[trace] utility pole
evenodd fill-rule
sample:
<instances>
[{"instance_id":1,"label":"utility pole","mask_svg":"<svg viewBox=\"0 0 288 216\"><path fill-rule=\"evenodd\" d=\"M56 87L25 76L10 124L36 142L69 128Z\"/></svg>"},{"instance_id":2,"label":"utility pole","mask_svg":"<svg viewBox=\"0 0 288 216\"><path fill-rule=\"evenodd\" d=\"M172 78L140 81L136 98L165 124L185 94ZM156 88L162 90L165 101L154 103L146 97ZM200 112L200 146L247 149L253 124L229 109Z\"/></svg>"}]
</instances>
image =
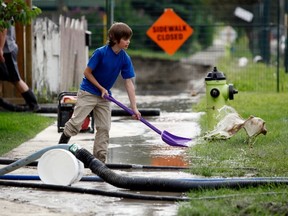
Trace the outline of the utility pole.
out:
<instances>
[{"instance_id":1,"label":"utility pole","mask_svg":"<svg viewBox=\"0 0 288 216\"><path fill-rule=\"evenodd\" d=\"M285 29L285 39L286 37L285 43L285 47L284 56L285 56L284 60L285 68L285 72L288 73L288 39L287 41L288 33L288 0L285 0L285 17L284 15L285 19L284 23Z\"/></svg>"},{"instance_id":2,"label":"utility pole","mask_svg":"<svg viewBox=\"0 0 288 216\"><path fill-rule=\"evenodd\" d=\"M270 0L263 0L262 3L262 8L260 16L262 19L261 18L262 25L261 23L262 28L260 32L260 51L264 61L267 64L269 64L270 60L270 31L268 27L269 26L269 22L270 16L269 17L270 11Z\"/></svg>"},{"instance_id":3,"label":"utility pole","mask_svg":"<svg viewBox=\"0 0 288 216\"><path fill-rule=\"evenodd\" d=\"M114 21L114 0L106 0L106 6L107 22L107 29L106 27L107 31L108 31L108 30L113 23Z\"/></svg>"}]
</instances>

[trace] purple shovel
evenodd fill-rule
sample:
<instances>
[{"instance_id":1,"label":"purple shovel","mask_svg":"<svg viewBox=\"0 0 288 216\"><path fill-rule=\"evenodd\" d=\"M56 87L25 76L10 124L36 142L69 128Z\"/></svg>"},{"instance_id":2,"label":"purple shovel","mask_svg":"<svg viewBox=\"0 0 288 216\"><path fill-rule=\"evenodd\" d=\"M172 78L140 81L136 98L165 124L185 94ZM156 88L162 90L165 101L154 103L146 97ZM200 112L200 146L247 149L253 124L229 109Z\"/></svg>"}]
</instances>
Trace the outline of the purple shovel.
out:
<instances>
[{"instance_id":1,"label":"purple shovel","mask_svg":"<svg viewBox=\"0 0 288 216\"><path fill-rule=\"evenodd\" d=\"M187 144L187 142L191 141L193 139L176 136L164 130L165 131L162 131L157 128L150 123L142 117L141 116L140 121L149 127L161 136L162 140L171 146L184 147L188 147ZM108 100L115 103L117 105L127 112L132 115L134 114L133 111L121 103L111 96L105 95L104 97Z\"/></svg>"}]
</instances>

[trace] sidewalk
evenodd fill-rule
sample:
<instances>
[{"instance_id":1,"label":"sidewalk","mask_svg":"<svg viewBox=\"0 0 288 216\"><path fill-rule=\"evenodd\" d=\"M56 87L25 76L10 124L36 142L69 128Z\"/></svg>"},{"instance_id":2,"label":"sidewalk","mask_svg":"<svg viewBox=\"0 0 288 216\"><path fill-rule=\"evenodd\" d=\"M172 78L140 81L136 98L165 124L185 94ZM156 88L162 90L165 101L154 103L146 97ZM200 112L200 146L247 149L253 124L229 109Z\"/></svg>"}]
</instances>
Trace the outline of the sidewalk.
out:
<instances>
[{"instance_id":1,"label":"sidewalk","mask_svg":"<svg viewBox=\"0 0 288 216\"><path fill-rule=\"evenodd\" d=\"M50 146L57 145L61 135L62 134L57 132L57 122L54 123L54 124L48 127L42 131L33 138L23 143L9 152L4 155L4 157L11 158L9 159L22 158L28 156L42 149ZM80 133L76 136L71 138L70 144L75 142L75 143L85 146L88 150L92 150L94 135L95 134L87 133Z\"/></svg>"},{"instance_id":2,"label":"sidewalk","mask_svg":"<svg viewBox=\"0 0 288 216\"><path fill-rule=\"evenodd\" d=\"M6 187L1 185L0 190L1 195L0 202L2 207L1 214L8 216L26 215L37 216L75 216L80 214L84 216L95 215L103 216L108 215L146 216L147 215L163 215L172 216L177 215L178 204L173 202L135 200L85 194L79 194L47 190L42 190L30 188ZM178 148L172 147L164 143L159 135L140 122L131 119L131 117L113 117L111 130L110 134L109 157L108 163L152 165L154 161L163 161L167 164L175 158L182 159L186 157L188 148ZM147 120L157 127L166 129L170 132L182 136L196 137L200 132L197 128L197 120L200 114L190 113L168 113L163 112L159 117L151 117ZM57 121L55 123L42 131L32 139L25 142L5 155L8 159L22 158L26 157L37 151L50 146L57 145L61 133L57 133ZM115 170L118 174L126 176L137 176L157 178L187 178L194 177L184 171L176 170L151 170L135 169L128 170ZM85 182L81 181L72 186L81 188L96 189L105 191L135 193L142 193L114 187L112 185L102 182ZM88 133L81 133L71 139L70 143L76 143L91 152L93 145L94 134ZM37 175L37 167L23 167L8 174ZM154 192L148 191L142 194L163 196L183 196L183 193ZM169 101L179 99L179 96L174 96L161 97L162 101L158 98L154 96L150 100L160 102ZM93 175L89 169L85 169L85 175ZM182 100L194 100L185 96ZM148 101L144 96L142 101ZM120 101L125 101L121 97Z\"/></svg>"}]
</instances>

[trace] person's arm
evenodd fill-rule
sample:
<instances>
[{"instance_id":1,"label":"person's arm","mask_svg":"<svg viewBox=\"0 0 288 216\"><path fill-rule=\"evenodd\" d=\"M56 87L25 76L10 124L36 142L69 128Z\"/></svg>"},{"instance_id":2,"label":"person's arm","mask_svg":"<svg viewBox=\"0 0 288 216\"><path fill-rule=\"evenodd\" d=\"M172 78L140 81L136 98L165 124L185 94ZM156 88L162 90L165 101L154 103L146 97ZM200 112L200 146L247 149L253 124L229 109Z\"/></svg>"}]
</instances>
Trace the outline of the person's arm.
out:
<instances>
[{"instance_id":1,"label":"person's arm","mask_svg":"<svg viewBox=\"0 0 288 216\"><path fill-rule=\"evenodd\" d=\"M3 50L6 38L7 30L7 29L2 30L4 31L0 31L0 60L1 62L5 62L4 54Z\"/></svg>"},{"instance_id":2,"label":"person's arm","mask_svg":"<svg viewBox=\"0 0 288 216\"><path fill-rule=\"evenodd\" d=\"M133 115L133 119L134 118L139 120L141 118L141 114L138 110L137 106L136 101L135 89L134 84L132 79L125 79L125 87L130 101L130 105L135 115Z\"/></svg>"},{"instance_id":3,"label":"person's arm","mask_svg":"<svg viewBox=\"0 0 288 216\"><path fill-rule=\"evenodd\" d=\"M109 95L108 91L102 86L99 83L95 78L92 73L92 69L88 67L86 67L84 71L84 76L94 85L101 91L101 97L104 98L104 95Z\"/></svg>"}]
</instances>

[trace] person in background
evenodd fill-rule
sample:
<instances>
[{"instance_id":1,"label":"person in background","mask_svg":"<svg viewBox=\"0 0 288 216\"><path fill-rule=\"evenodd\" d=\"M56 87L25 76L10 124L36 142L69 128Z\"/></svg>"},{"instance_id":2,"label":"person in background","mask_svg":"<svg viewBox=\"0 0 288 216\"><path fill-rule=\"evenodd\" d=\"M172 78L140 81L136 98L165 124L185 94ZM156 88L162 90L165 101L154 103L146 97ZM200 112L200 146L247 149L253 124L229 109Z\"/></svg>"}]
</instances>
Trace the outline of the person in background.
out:
<instances>
[{"instance_id":1,"label":"person in background","mask_svg":"<svg viewBox=\"0 0 288 216\"><path fill-rule=\"evenodd\" d=\"M116 22L110 28L108 32L108 40L107 44L95 50L88 62L87 66L84 71L84 76L77 94L77 99L72 116L66 123L62 134L59 141L59 144L63 144L68 143L71 137L78 134L81 128L82 123L93 109L93 116L95 121L96 131L93 149L93 154L96 158L105 163L107 159L107 154L109 142L109 134L111 123L111 113L110 102L104 98L105 95L111 95L111 89L120 73L125 82L125 86L130 102L130 106L134 113L133 118L139 120L141 116L136 104L135 89L133 79L135 76L134 68L129 56L125 51L128 47L133 33L131 28L126 23Z\"/></svg>"},{"instance_id":2,"label":"person in background","mask_svg":"<svg viewBox=\"0 0 288 216\"><path fill-rule=\"evenodd\" d=\"M16 42L15 27L11 26L10 28L0 31L0 61L1 67L0 76L0 80L7 81L11 82L22 96L27 104L30 111L37 112L40 108L38 104L37 100L34 94L27 84L22 80L20 76L18 67L17 62L18 47ZM13 106L13 105L6 102L1 98L1 105L5 108L15 112L17 106Z\"/></svg>"}]
</instances>

